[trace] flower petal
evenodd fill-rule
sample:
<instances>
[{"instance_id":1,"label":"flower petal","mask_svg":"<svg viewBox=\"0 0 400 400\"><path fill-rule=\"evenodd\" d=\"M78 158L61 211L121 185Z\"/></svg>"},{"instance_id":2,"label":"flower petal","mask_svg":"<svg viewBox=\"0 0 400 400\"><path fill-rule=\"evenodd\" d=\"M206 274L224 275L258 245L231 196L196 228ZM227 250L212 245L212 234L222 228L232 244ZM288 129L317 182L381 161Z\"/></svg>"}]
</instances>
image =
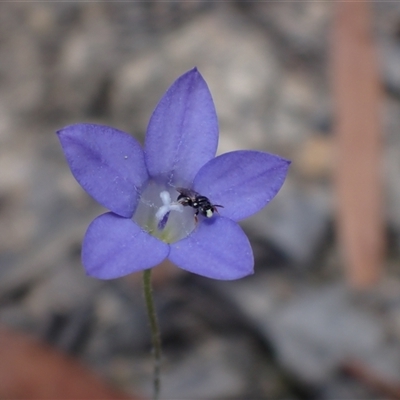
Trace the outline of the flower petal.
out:
<instances>
[{"instance_id":1,"label":"flower petal","mask_svg":"<svg viewBox=\"0 0 400 400\"><path fill-rule=\"evenodd\" d=\"M156 265L162 261L168 256L169 246L165 243L157 239L144 231L130 219L124 218L112 213L106 213L96 218L89 226L83 241L82 252L82 261L88 275L101 279L111 279L121 277L131 273L147 269Z\"/></svg>"},{"instance_id":2,"label":"flower petal","mask_svg":"<svg viewBox=\"0 0 400 400\"><path fill-rule=\"evenodd\" d=\"M195 175L200 167L215 156L218 143L218 125L216 113L212 98L206 83L195 67L183 75L175 81L162 98L153 113L149 123L145 143L146 162L149 173L152 177L160 177L166 180L171 184L177 186L185 186L192 182Z\"/></svg>"},{"instance_id":3,"label":"flower petal","mask_svg":"<svg viewBox=\"0 0 400 400\"><path fill-rule=\"evenodd\" d=\"M57 133L71 171L75 178L85 190L90 195L103 206L124 217L132 217L138 201L138 190L148 178L143 151L138 142L131 135L110 127L93 124L76 124L61 129Z\"/></svg>"},{"instance_id":4,"label":"flower petal","mask_svg":"<svg viewBox=\"0 0 400 400\"><path fill-rule=\"evenodd\" d=\"M209 220L202 220L194 232L186 238L172 244L169 256L170 260L182 269L210 278L224 280L229 280L238 279L253 273L254 260L252 250L247 237L239 225L235 222L229 219L217 216Z\"/></svg>"},{"instance_id":5,"label":"flower petal","mask_svg":"<svg viewBox=\"0 0 400 400\"><path fill-rule=\"evenodd\" d=\"M218 210L221 215L236 221L246 218L262 209L279 191L286 177L290 161L269 153L254 151L234 151L214 158L200 169L194 180L193 185L194 190L209 198L212 203L222 205Z\"/></svg>"}]
</instances>

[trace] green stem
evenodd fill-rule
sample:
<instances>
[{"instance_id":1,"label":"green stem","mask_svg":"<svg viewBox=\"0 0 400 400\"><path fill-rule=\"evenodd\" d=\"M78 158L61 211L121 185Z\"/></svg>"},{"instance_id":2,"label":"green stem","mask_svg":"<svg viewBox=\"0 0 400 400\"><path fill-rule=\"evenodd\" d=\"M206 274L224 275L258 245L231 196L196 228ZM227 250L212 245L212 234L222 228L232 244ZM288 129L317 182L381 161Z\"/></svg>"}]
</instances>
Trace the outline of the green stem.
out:
<instances>
[{"instance_id":1,"label":"green stem","mask_svg":"<svg viewBox=\"0 0 400 400\"><path fill-rule=\"evenodd\" d=\"M160 391L160 377L161 355L161 341L160 334L154 302L151 283L151 269L148 269L143 272L143 287L146 306L150 327L152 339L154 362L153 388L154 390L153 399L158 400Z\"/></svg>"}]
</instances>

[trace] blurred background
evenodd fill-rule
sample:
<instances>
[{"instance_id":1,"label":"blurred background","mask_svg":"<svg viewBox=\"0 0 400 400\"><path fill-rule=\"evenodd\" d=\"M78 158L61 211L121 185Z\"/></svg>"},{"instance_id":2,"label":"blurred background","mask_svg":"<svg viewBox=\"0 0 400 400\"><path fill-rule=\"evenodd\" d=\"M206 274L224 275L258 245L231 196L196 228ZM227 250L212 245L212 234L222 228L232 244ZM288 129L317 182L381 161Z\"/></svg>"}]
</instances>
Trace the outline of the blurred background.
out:
<instances>
[{"instance_id":1,"label":"blurred background","mask_svg":"<svg viewBox=\"0 0 400 400\"><path fill-rule=\"evenodd\" d=\"M214 281L190 274L166 263L153 270L155 293L164 349L162 372L162 399L367 399L400 398L400 61L400 2L250 2L244 1L96 2L0 2L0 398L150 398L152 391L152 365L150 336L143 302L140 274L111 281L99 281L85 276L80 260L80 247L85 230L94 217L105 211L79 187L72 177L54 131L76 122L92 122L110 125L132 134L142 143L150 115L163 93L178 76L197 65L213 95L220 123L219 153L242 149L256 149L278 154L292 160L289 176L277 197L262 211L242 224L252 243L257 265L253 276L234 282Z\"/></svg>"}]
</instances>

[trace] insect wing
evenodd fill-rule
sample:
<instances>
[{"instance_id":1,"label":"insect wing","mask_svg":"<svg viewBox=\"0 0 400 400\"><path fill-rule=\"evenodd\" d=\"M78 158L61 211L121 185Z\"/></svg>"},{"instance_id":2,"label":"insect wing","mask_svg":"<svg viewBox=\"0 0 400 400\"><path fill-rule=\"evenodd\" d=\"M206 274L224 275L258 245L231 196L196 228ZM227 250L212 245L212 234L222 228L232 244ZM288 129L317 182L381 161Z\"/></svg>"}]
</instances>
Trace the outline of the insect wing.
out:
<instances>
[{"instance_id":1,"label":"insect wing","mask_svg":"<svg viewBox=\"0 0 400 400\"><path fill-rule=\"evenodd\" d=\"M180 194L188 197L192 199L196 198L196 197L200 195L195 191L193 190L180 187L177 187L176 189Z\"/></svg>"}]
</instances>

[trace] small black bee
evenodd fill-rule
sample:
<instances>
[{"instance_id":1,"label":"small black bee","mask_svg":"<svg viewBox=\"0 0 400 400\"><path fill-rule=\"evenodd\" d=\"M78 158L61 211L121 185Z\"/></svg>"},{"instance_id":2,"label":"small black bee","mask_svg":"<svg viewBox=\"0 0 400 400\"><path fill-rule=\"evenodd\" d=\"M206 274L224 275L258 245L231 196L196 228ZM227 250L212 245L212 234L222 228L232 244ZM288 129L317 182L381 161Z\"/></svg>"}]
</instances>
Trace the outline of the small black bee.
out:
<instances>
[{"instance_id":1,"label":"small black bee","mask_svg":"<svg viewBox=\"0 0 400 400\"><path fill-rule=\"evenodd\" d=\"M217 207L224 207L221 205L216 205L212 204L208 198L199 194L194 190L177 187L176 190L180 193L177 199L178 203L182 204L184 206L188 206L192 207L196 210L195 215L195 219L197 223L198 220L197 215L200 214L210 219L214 214L214 212L218 212Z\"/></svg>"}]
</instances>

